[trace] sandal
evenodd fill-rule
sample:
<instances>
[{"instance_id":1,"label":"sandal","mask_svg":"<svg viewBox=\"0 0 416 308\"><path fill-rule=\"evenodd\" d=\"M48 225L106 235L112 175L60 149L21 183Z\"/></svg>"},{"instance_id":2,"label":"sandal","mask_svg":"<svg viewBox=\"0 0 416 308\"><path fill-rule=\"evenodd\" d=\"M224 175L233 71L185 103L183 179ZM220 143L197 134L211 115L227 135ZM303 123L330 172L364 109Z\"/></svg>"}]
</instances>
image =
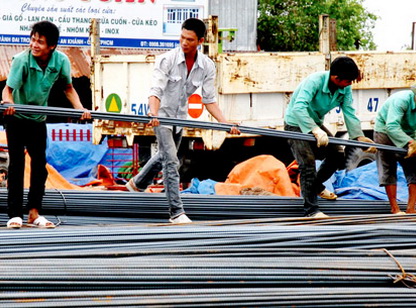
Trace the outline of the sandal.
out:
<instances>
[{"instance_id":1,"label":"sandal","mask_svg":"<svg viewBox=\"0 0 416 308\"><path fill-rule=\"evenodd\" d=\"M322 199L333 200L337 199L337 195L332 192L331 193L328 189L324 189L319 195L319 197L324 198Z\"/></svg>"},{"instance_id":2,"label":"sandal","mask_svg":"<svg viewBox=\"0 0 416 308\"><path fill-rule=\"evenodd\" d=\"M47 228L52 229L56 227L55 224L46 219L44 216L38 216L32 223L28 223L28 226L43 228Z\"/></svg>"},{"instance_id":3,"label":"sandal","mask_svg":"<svg viewBox=\"0 0 416 308\"><path fill-rule=\"evenodd\" d=\"M7 228L21 229L23 222L21 217L14 217L10 219L9 219L7 223Z\"/></svg>"}]
</instances>

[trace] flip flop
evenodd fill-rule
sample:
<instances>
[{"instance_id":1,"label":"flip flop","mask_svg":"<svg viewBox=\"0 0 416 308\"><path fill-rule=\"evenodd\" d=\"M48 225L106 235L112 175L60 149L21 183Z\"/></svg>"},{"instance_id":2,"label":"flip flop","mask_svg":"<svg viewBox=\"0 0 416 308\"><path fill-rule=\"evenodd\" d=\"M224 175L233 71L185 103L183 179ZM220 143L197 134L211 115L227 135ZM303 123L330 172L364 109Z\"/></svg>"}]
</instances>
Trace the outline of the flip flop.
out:
<instances>
[{"instance_id":1,"label":"flip flop","mask_svg":"<svg viewBox=\"0 0 416 308\"><path fill-rule=\"evenodd\" d=\"M55 224L46 219L44 216L39 216L38 218L34 220L31 224L26 224L29 226L35 227L44 228L52 229L56 227Z\"/></svg>"},{"instance_id":2,"label":"flip flop","mask_svg":"<svg viewBox=\"0 0 416 308\"><path fill-rule=\"evenodd\" d=\"M20 229L22 226L23 222L21 217L14 217L10 219L9 219L7 223L7 228Z\"/></svg>"},{"instance_id":3,"label":"flip flop","mask_svg":"<svg viewBox=\"0 0 416 308\"><path fill-rule=\"evenodd\" d=\"M323 198L324 199L333 200L337 199L337 195L332 192L331 193L328 189L324 189L319 195L319 197Z\"/></svg>"}]
</instances>

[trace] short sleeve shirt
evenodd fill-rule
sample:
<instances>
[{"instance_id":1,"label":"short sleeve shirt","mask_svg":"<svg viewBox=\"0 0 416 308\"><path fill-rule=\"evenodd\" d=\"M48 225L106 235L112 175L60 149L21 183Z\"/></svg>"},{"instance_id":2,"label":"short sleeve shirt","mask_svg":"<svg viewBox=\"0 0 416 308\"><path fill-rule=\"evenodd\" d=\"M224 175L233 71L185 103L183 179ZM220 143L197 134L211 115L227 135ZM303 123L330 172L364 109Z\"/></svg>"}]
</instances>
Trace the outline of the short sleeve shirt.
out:
<instances>
[{"instance_id":1,"label":"short sleeve shirt","mask_svg":"<svg viewBox=\"0 0 416 308\"><path fill-rule=\"evenodd\" d=\"M57 80L61 80L66 84L72 83L70 68L70 62L67 56L63 53L56 50L53 52L46 68L42 70L31 53L29 49L14 56L12 62L10 72L6 84L13 89L13 99L16 104L46 106L51 89L53 85ZM46 116L42 115L22 114L16 114L17 117L21 118L34 120L39 122L45 120Z\"/></svg>"},{"instance_id":2,"label":"short sleeve shirt","mask_svg":"<svg viewBox=\"0 0 416 308\"><path fill-rule=\"evenodd\" d=\"M156 61L153 75L152 86L150 92L150 96L156 96L160 101L159 116L183 119L187 118L188 107L187 100L200 86L202 90L202 103L207 104L216 102L215 82L216 74L215 66L212 60L202 53L198 51L197 58L190 73L188 73L184 54L180 46L164 54Z\"/></svg>"},{"instance_id":3,"label":"short sleeve shirt","mask_svg":"<svg viewBox=\"0 0 416 308\"><path fill-rule=\"evenodd\" d=\"M404 147L408 142L416 137L416 113L415 94L410 90L403 90L391 95L384 103L382 107L379 111L376 118L374 131L381 132L387 134L394 144L398 147Z\"/></svg>"},{"instance_id":4,"label":"short sleeve shirt","mask_svg":"<svg viewBox=\"0 0 416 308\"><path fill-rule=\"evenodd\" d=\"M352 106L353 100L351 85L342 89L338 89L332 94L329 88L330 71L322 71L310 75L299 84L292 96L288 107L285 113L285 122L292 126L299 127L303 133L309 133L314 127L323 125L325 115L335 107L341 107L348 132L351 140L364 135L361 129L360 120L356 117L354 107Z\"/></svg>"}]
</instances>

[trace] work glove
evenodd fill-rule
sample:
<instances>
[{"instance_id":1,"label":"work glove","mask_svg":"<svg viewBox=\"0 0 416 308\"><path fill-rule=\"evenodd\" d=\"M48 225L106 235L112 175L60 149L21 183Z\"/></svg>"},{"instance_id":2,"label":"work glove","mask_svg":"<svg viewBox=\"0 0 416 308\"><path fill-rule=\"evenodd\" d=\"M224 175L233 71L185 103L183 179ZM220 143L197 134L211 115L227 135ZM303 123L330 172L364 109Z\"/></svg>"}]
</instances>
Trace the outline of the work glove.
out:
<instances>
[{"instance_id":1,"label":"work glove","mask_svg":"<svg viewBox=\"0 0 416 308\"><path fill-rule=\"evenodd\" d=\"M372 143L374 144L375 142L371 139L367 137L363 136L361 136L357 138L357 141L363 142ZM377 148L375 147L370 147L365 150L363 150L364 152L371 153L375 153L377 152Z\"/></svg>"},{"instance_id":2,"label":"work glove","mask_svg":"<svg viewBox=\"0 0 416 308\"><path fill-rule=\"evenodd\" d=\"M328 145L329 139L327 133L317 126L312 131L312 133L315 137L317 141L317 147L326 146Z\"/></svg>"},{"instance_id":3,"label":"work glove","mask_svg":"<svg viewBox=\"0 0 416 308\"><path fill-rule=\"evenodd\" d=\"M416 144L415 140L413 140L409 141L407 156L406 154L405 158L408 158L416 156Z\"/></svg>"}]
</instances>

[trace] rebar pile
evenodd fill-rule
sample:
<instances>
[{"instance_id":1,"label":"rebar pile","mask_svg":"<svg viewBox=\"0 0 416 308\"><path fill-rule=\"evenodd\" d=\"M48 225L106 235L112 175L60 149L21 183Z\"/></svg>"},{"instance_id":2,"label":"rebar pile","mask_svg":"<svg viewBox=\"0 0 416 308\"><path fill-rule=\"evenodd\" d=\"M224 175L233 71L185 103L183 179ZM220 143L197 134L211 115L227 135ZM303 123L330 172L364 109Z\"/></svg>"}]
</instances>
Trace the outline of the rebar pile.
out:
<instances>
[{"instance_id":1,"label":"rebar pile","mask_svg":"<svg viewBox=\"0 0 416 308\"><path fill-rule=\"evenodd\" d=\"M325 219L302 218L303 202L301 198L265 196L251 196L183 195L186 210L195 223L180 226L167 224L167 205L165 195L111 191L70 190L66 191L47 190L44 200L44 209L49 219L61 223L55 231L24 227L20 230L3 230L0 234L0 307L104 307L108 306L161 307L357 307L369 306L400 307L413 305L416 299L414 272L414 261L416 250L416 215L397 216L388 214L389 206L388 201L342 200L320 202L322 210L333 216ZM7 202L6 189L0 189L0 209L4 214ZM8 216L1 214L0 224L5 226Z\"/></svg>"},{"instance_id":2,"label":"rebar pile","mask_svg":"<svg viewBox=\"0 0 416 308\"><path fill-rule=\"evenodd\" d=\"M188 225L150 224L141 224L70 227L59 227L54 230L28 229L4 231L0 233L0 305L14 307L103 307L108 306L185 307L205 306L256 307L272 306L286 307L362 307L366 305L374 305L394 307L411 306L416 299L416 290L407 288L414 285L412 278L416 248L416 216L402 217L389 215L393 218L376 222L370 217L359 219L366 224L354 224L354 218L345 218L347 222L341 225L329 225L313 224L314 219L266 219L254 221L244 220L193 223Z\"/></svg>"},{"instance_id":3,"label":"rebar pile","mask_svg":"<svg viewBox=\"0 0 416 308\"><path fill-rule=\"evenodd\" d=\"M44 199L44 209L46 214L80 216L122 217L135 218L144 222L168 221L168 206L165 194L157 193L134 193L118 191L59 190L47 190ZM276 218L299 217L303 216L303 198L297 198L266 196L231 196L209 195L194 195L184 194L182 197L187 214L194 220L252 219L263 218ZM336 216L353 215L378 215L389 214L390 208L388 201L338 199L334 201L320 200L320 207L325 213ZM0 191L0 211L4 213L7 206L7 193L3 187ZM406 205L402 202L400 206L404 210Z\"/></svg>"}]
</instances>

